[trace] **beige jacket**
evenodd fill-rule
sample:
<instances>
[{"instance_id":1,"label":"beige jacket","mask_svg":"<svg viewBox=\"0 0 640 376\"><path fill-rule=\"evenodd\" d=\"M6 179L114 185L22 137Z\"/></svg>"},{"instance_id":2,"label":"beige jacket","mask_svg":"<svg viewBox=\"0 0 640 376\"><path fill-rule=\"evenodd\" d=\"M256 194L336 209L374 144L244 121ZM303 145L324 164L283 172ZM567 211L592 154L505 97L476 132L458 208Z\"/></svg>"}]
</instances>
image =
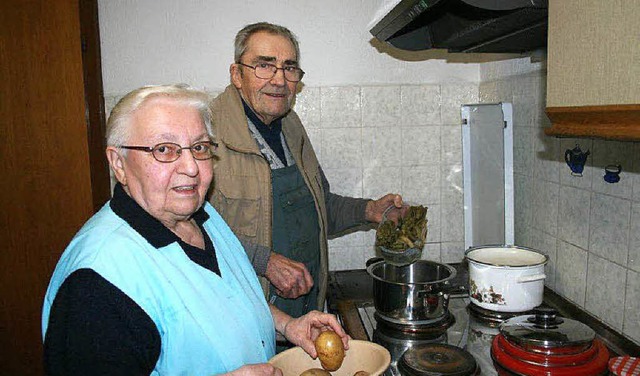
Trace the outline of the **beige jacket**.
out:
<instances>
[{"instance_id":1,"label":"beige jacket","mask_svg":"<svg viewBox=\"0 0 640 376\"><path fill-rule=\"evenodd\" d=\"M240 95L237 89L231 85L212 102L214 132L219 145L218 151L219 159L214 166L214 178L209 200L241 240L271 248L272 240L272 207L271 172L269 164L259 151L258 147L249 130ZM282 130L289 148L314 199L319 218L320 234L320 252L321 272L318 299L318 307L323 307L327 291L328 267L328 235L365 223L364 214L367 200L340 196L330 193L328 183L322 171L310 141L298 116L294 111L290 111L282 120ZM261 276L261 281L266 295L268 292L268 281Z\"/></svg>"}]
</instances>

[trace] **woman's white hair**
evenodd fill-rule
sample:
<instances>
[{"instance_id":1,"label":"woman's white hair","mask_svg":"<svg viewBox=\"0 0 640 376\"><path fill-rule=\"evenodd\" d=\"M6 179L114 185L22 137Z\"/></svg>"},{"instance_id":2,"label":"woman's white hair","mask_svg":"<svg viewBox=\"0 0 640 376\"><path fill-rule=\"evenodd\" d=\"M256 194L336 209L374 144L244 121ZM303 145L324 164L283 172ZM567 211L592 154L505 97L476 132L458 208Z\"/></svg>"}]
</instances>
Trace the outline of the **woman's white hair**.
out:
<instances>
[{"instance_id":1,"label":"woman's white hair","mask_svg":"<svg viewBox=\"0 0 640 376\"><path fill-rule=\"evenodd\" d=\"M107 146L111 146L118 147L126 144L130 133L132 113L134 113L148 101L155 98L170 98L176 102L195 109L199 112L207 131L212 140L214 137L211 121L211 114L209 105L211 98L207 93L190 87L184 84L174 84L172 85L163 85L145 86L134 90L125 95L116 105L112 110L106 126L106 140Z\"/></svg>"}]
</instances>

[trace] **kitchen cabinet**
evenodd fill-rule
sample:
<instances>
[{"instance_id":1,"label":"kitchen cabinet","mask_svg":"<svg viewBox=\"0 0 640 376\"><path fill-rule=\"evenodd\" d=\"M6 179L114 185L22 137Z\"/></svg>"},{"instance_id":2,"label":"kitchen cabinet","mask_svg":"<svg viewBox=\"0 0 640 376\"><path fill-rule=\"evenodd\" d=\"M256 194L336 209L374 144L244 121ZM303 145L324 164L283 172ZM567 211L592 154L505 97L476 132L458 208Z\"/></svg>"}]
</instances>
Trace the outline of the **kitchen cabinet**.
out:
<instances>
[{"instance_id":1,"label":"kitchen cabinet","mask_svg":"<svg viewBox=\"0 0 640 376\"><path fill-rule=\"evenodd\" d=\"M104 156L104 117L97 17L97 0L47 1L4 0L0 4L0 170L0 201L2 250L0 254L0 360L2 375L43 375L41 320L43 298L51 275L61 253L82 224L109 198L109 175Z\"/></svg>"},{"instance_id":2,"label":"kitchen cabinet","mask_svg":"<svg viewBox=\"0 0 640 376\"><path fill-rule=\"evenodd\" d=\"M547 66L547 95L546 112L553 125L545 130L546 135L564 137L584 137L636 141L640 141L640 25L640 0L549 0L549 22Z\"/></svg>"}]
</instances>

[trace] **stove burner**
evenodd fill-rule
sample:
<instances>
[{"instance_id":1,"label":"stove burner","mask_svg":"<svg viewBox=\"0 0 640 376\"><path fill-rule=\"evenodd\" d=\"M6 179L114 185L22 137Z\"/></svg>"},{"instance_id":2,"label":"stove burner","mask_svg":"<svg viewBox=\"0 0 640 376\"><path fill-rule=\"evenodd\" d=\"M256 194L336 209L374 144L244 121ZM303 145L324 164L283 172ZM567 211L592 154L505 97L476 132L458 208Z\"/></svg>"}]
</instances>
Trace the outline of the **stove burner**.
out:
<instances>
[{"instance_id":1,"label":"stove burner","mask_svg":"<svg viewBox=\"0 0 640 376\"><path fill-rule=\"evenodd\" d=\"M424 321L406 322L392 321L382 316L375 312L374 317L377 324L376 329L392 337L404 339L435 339L441 336L446 332L448 328L455 324L455 317L447 311L442 317L436 320Z\"/></svg>"},{"instance_id":2,"label":"stove burner","mask_svg":"<svg viewBox=\"0 0 640 376\"><path fill-rule=\"evenodd\" d=\"M532 314L532 311L520 312L501 312L489 310L478 306L472 303L467 306L467 308L470 314L475 318L482 322L486 325L490 327L498 327L500 324L508 319L518 316Z\"/></svg>"},{"instance_id":3,"label":"stove burner","mask_svg":"<svg viewBox=\"0 0 640 376\"><path fill-rule=\"evenodd\" d=\"M466 351L458 347L446 344L426 344L416 346L407 350L402 356L398 364L398 369L402 375L417 376L465 376L480 375L480 370L473 356Z\"/></svg>"}]
</instances>

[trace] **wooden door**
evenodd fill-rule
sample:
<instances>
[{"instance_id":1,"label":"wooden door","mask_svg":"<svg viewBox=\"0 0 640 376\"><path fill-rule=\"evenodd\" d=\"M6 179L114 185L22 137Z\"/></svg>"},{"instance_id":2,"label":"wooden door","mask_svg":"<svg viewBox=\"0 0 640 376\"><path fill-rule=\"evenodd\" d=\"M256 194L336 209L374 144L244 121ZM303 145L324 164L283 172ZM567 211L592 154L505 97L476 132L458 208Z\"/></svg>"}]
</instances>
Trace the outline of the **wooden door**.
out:
<instances>
[{"instance_id":1,"label":"wooden door","mask_svg":"<svg viewBox=\"0 0 640 376\"><path fill-rule=\"evenodd\" d=\"M48 1L3 0L0 4L0 216L0 343L0 375L42 375L42 339L40 322L43 296L58 258L74 234L93 213L98 202L104 202L108 196L108 178L104 164L97 156L102 142L100 113L102 106L95 98L101 98L101 80L90 89L89 96L85 95L85 78L96 81L96 71L84 71L81 37L81 4L95 10L95 1L62 0ZM97 21L97 12L89 17L89 22ZM92 128L90 119L98 119L98 124ZM89 111L86 103L92 104L94 110ZM85 45L85 50L98 47ZM97 31L97 23L91 29Z\"/></svg>"}]
</instances>

